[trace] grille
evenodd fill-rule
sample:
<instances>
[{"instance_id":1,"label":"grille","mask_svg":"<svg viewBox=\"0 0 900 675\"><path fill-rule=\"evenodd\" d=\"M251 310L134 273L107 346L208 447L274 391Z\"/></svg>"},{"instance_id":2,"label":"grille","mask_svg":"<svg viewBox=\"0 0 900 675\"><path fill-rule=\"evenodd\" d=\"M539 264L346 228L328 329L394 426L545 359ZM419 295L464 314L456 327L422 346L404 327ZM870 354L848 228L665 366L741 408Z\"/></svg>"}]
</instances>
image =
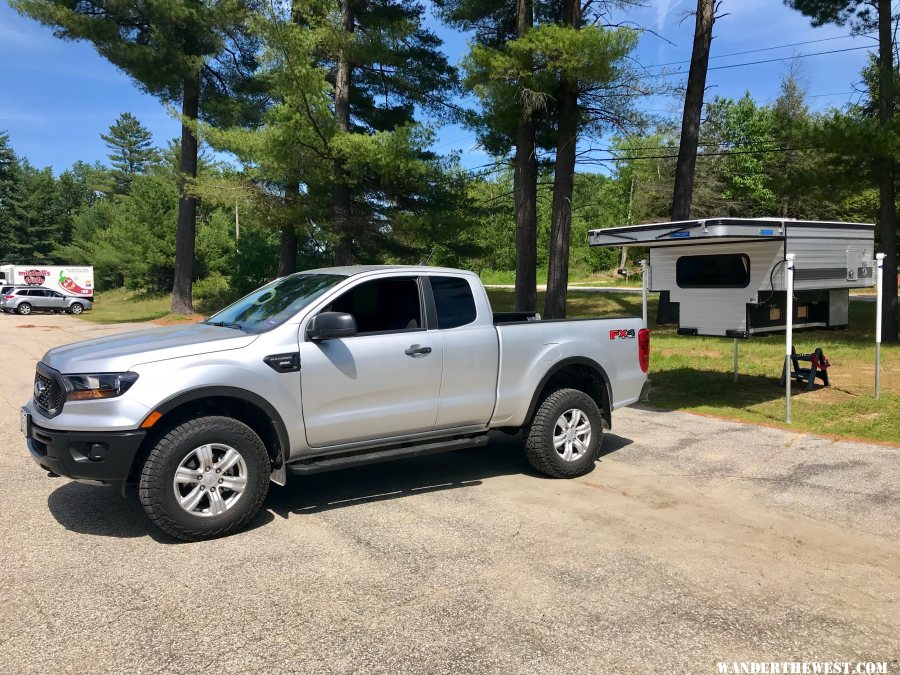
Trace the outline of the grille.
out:
<instances>
[{"instance_id":1,"label":"grille","mask_svg":"<svg viewBox=\"0 0 900 675\"><path fill-rule=\"evenodd\" d=\"M34 387L34 400L40 410L49 416L54 416L61 411L62 402L62 388L59 383L58 379L39 364L35 374Z\"/></svg>"}]
</instances>

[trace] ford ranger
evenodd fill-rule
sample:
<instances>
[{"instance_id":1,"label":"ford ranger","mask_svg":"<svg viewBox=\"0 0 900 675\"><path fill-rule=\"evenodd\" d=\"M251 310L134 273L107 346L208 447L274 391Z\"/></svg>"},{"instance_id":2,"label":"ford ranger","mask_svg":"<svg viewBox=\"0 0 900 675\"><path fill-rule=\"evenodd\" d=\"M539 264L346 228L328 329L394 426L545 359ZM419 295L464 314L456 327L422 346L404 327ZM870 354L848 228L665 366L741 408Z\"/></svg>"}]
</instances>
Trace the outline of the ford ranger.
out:
<instances>
[{"instance_id":1,"label":"ford ranger","mask_svg":"<svg viewBox=\"0 0 900 675\"><path fill-rule=\"evenodd\" d=\"M36 367L33 398L21 410L21 426L34 461L50 474L135 491L149 519L166 533L187 541L227 535L242 529L263 505L270 481L284 485L288 474L304 474L486 444L489 430L523 431L526 458L537 471L553 477L574 477L591 470L599 455L603 430L611 425L611 411L644 398L648 389L649 333L639 318L543 321L536 314L493 314L484 288L475 273L430 267L356 266L311 270L276 279L198 324L153 328L76 343L49 350Z\"/></svg>"}]
</instances>

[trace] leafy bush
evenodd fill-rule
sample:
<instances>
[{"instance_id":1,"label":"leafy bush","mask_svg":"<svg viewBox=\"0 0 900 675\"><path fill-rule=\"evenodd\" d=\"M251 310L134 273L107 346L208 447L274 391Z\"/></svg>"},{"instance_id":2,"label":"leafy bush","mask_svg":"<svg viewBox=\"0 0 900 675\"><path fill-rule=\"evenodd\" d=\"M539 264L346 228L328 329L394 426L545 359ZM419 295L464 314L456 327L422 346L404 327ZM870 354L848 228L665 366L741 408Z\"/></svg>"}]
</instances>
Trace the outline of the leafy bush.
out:
<instances>
[{"instance_id":1,"label":"leafy bush","mask_svg":"<svg viewBox=\"0 0 900 675\"><path fill-rule=\"evenodd\" d=\"M226 306L235 300L239 294L231 288L228 279L221 273L216 271L193 284L193 297L199 310L206 314L211 314Z\"/></svg>"}]
</instances>

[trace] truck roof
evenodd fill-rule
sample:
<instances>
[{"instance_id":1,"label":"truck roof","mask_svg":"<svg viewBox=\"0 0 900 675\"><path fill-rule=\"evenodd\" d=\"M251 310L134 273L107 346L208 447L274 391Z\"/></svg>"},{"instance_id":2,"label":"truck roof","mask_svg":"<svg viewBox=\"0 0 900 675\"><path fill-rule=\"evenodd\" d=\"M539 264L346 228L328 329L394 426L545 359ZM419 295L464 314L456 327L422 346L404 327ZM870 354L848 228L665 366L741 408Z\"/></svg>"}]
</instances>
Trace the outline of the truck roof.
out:
<instances>
[{"instance_id":1,"label":"truck roof","mask_svg":"<svg viewBox=\"0 0 900 675\"><path fill-rule=\"evenodd\" d=\"M429 272L447 273L476 276L474 272L452 268L436 267L425 265L354 265L352 266L345 266L318 268L309 270L303 270L301 273L332 274L350 277L354 276L382 271L400 271L419 274Z\"/></svg>"}]
</instances>

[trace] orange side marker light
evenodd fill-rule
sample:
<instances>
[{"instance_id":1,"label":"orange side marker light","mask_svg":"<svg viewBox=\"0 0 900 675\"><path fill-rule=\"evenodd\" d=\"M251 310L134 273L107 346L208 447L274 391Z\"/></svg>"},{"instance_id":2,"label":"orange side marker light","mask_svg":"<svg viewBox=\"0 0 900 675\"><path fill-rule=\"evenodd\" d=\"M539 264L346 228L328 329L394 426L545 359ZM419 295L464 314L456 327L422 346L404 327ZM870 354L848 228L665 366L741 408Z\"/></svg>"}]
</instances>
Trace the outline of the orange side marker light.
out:
<instances>
[{"instance_id":1,"label":"orange side marker light","mask_svg":"<svg viewBox=\"0 0 900 675\"><path fill-rule=\"evenodd\" d=\"M161 412L155 411L151 412L140 426L140 428L145 429L151 428L162 416Z\"/></svg>"}]
</instances>

